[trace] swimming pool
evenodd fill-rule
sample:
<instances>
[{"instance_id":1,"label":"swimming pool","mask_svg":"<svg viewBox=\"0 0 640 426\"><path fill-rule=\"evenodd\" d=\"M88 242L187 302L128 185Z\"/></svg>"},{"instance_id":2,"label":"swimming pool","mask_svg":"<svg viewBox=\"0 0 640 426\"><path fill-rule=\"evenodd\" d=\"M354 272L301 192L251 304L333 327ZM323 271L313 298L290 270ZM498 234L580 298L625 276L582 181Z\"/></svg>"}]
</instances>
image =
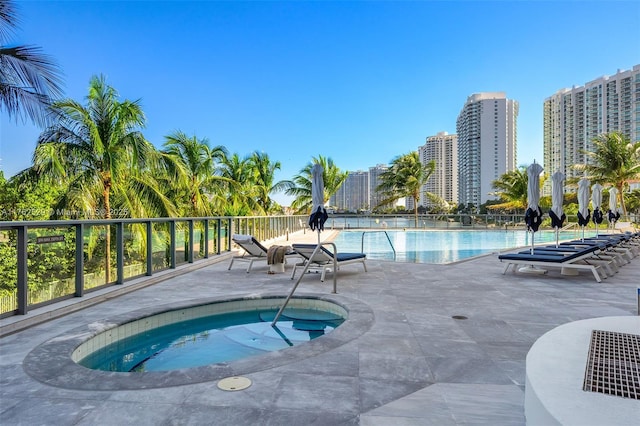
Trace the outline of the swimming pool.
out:
<instances>
[{"instance_id":1,"label":"swimming pool","mask_svg":"<svg viewBox=\"0 0 640 426\"><path fill-rule=\"evenodd\" d=\"M333 241L336 245L338 252L365 252L369 259L387 260L401 262L442 264L460 261L471 257L531 245L530 233L523 230L503 230L441 231L432 230L426 231L416 230L400 231L388 230L386 231L341 231ZM535 233L534 240L535 244L555 242L556 236L554 231L540 231ZM583 233L563 232L560 236L561 240L579 238ZM585 237L593 234L585 231Z\"/></svg>"}]
</instances>

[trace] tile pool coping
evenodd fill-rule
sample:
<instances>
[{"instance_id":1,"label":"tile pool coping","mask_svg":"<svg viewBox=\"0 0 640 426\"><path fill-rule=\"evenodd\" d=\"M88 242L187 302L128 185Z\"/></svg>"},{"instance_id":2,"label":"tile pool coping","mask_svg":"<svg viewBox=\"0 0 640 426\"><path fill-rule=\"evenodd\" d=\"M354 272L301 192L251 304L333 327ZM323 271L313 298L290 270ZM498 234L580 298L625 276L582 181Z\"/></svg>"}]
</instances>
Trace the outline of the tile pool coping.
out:
<instances>
[{"instance_id":1,"label":"tile pool coping","mask_svg":"<svg viewBox=\"0 0 640 426\"><path fill-rule=\"evenodd\" d=\"M127 390L159 388L177 386L213 381L232 376L257 372L280 366L329 351L352 341L367 332L373 324L374 318L373 310L363 302L343 296L322 294L306 294L292 298L297 302L306 300L334 304L346 311L348 316L345 322L328 334L301 345L238 360L199 367L169 371L124 373L94 370L86 368L76 363L73 359L74 352L89 340L105 331L114 329L143 318L206 305L231 303L246 301L267 301L284 300L287 295L279 293L265 293L231 297L215 297L207 299L190 300L137 310L80 326L59 335L37 346L24 358L23 369L32 378L49 385L68 389L85 390Z\"/></svg>"}]
</instances>

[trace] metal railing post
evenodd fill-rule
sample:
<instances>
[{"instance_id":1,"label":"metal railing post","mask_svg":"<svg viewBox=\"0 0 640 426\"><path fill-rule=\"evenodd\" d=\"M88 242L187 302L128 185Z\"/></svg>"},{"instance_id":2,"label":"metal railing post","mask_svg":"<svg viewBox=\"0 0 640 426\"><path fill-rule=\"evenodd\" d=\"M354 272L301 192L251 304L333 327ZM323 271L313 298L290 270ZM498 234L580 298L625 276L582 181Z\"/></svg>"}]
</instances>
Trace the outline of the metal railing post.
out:
<instances>
[{"instance_id":1,"label":"metal railing post","mask_svg":"<svg viewBox=\"0 0 640 426\"><path fill-rule=\"evenodd\" d=\"M174 219L169 222L170 226L170 268L175 270L176 266L176 224Z\"/></svg>"},{"instance_id":2,"label":"metal railing post","mask_svg":"<svg viewBox=\"0 0 640 426\"><path fill-rule=\"evenodd\" d=\"M204 252L204 258L208 258L209 256L209 220L205 218L204 223L204 245L205 243Z\"/></svg>"},{"instance_id":3,"label":"metal railing post","mask_svg":"<svg viewBox=\"0 0 640 426\"><path fill-rule=\"evenodd\" d=\"M222 223L221 219L217 219L216 222L216 254L220 254L222 249L221 246L221 229Z\"/></svg>"},{"instance_id":4,"label":"metal railing post","mask_svg":"<svg viewBox=\"0 0 640 426\"><path fill-rule=\"evenodd\" d=\"M84 227L82 223L80 223L75 226L75 239L76 237L75 246L75 297L82 297L84 294Z\"/></svg>"},{"instance_id":5,"label":"metal railing post","mask_svg":"<svg viewBox=\"0 0 640 426\"><path fill-rule=\"evenodd\" d=\"M123 230L124 226L123 222L116 222L116 265L117 271L116 284L123 284L124 280L124 239Z\"/></svg>"},{"instance_id":6,"label":"metal railing post","mask_svg":"<svg viewBox=\"0 0 640 426\"><path fill-rule=\"evenodd\" d=\"M27 314L28 296L28 285L27 280L28 276L27 271L27 259L28 255L27 250L27 226L21 226L17 228L17 288L17 309L19 314L23 315Z\"/></svg>"},{"instance_id":7,"label":"metal railing post","mask_svg":"<svg viewBox=\"0 0 640 426\"><path fill-rule=\"evenodd\" d=\"M187 257L188 263L193 263L194 259L194 246L195 248L194 241L194 222L191 218L188 222L188 232L189 240L188 249L188 253Z\"/></svg>"},{"instance_id":8,"label":"metal railing post","mask_svg":"<svg viewBox=\"0 0 640 426\"><path fill-rule=\"evenodd\" d=\"M151 276L153 273L153 249L152 222L147 220L146 225L146 276Z\"/></svg>"}]
</instances>

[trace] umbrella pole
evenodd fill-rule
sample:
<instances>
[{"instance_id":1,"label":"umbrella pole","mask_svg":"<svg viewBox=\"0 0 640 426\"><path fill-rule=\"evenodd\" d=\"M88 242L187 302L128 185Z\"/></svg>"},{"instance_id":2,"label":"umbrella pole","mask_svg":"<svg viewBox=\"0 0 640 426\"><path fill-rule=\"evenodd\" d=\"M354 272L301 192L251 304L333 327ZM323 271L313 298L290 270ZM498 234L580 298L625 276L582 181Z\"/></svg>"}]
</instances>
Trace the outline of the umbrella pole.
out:
<instances>
[{"instance_id":1,"label":"umbrella pole","mask_svg":"<svg viewBox=\"0 0 640 426\"><path fill-rule=\"evenodd\" d=\"M535 232L533 231L531 231L531 255L535 254L534 253L534 238Z\"/></svg>"},{"instance_id":2,"label":"umbrella pole","mask_svg":"<svg viewBox=\"0 0 640 426\"><path fill-rule=\"evenodd\" d=\"M555 228L556 236L556 248L560 247L559 246L559 228L557 227Z\"/></svg>"},{"instance_id":3,"label":"umbrella pole","mask_svg":"<svg viewBox=\"0 0 640 426\"><path fill-rule=\"evenodd\" d=\"M598 225L597 221L595 225L596 237L598 236Z\"/></svg>"}]
</instances>

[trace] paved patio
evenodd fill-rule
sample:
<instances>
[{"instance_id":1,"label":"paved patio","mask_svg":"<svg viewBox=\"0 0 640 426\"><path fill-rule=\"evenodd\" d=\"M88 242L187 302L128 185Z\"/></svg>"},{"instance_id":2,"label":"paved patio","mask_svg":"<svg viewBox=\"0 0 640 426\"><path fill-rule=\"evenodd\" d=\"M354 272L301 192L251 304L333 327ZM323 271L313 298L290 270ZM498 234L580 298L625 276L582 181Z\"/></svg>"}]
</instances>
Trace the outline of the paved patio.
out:
<instances>
[{"instance_id":1,"label":"paved patio","mask_svg":"<svg viewBox=\"0 0 640 426\"><path fill-rule=\"evenodd\" d=\"M369 260L366 274L360 265L347 265L338 273L338 300L368 305L374 317L352 340L340 345L327 345L327 352L310 351L308 356L294 357L286 364L253 361L248 374L232 370L253 381L249 389L233 392L220 390L214 381L140 390L83 390L50 386L30 377L24 359L35 347L82 325L154 306L219 297L288 293L292 285L289 273L269 275L265 263L259 264L247 275L241 264L228 272L228 259L212 259L211 264L198 270L191 266L153 278L166 280L147 286L143 279L128 282L122 287L92 294L90 298L74 299L31 312L28 316L0 319L0 327L7 329L31 321L33 325L0 339L0 425L201 425L205 424L264 425L525 425L524 410L525 357L532 344L544 333L564 323L593 317L637 315L640 262L637 257L613 276L597 284L590 273L567 277L551 271L546 275L502 274L503 266L495 254L451 265L407 264ZM315 273L304 278L296 294L331 294L331 276L323 284ZM37 325L40 318L52 316L91 301L102 302ZM292 241L308 241L316 235L309 233L291 235Z\"/></svg>"}]
</instances>

